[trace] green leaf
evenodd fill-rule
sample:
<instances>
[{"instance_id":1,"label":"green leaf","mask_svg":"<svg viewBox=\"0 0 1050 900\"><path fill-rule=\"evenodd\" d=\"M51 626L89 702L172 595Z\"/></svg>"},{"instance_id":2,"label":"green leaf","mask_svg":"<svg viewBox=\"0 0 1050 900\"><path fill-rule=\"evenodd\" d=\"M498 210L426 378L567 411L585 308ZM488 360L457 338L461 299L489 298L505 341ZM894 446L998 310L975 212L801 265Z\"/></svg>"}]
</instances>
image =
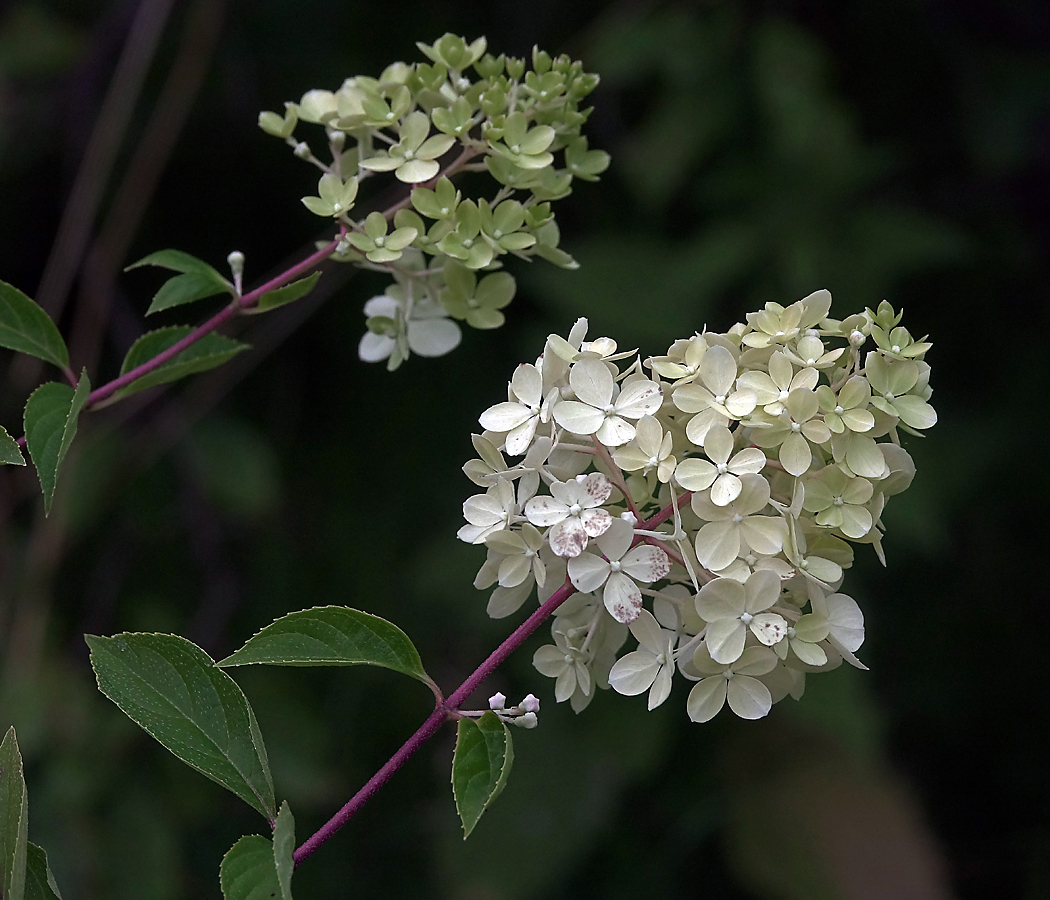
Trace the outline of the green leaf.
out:
<instances>
[{"instance_id":1,"label":"green leaf","mask_svg":"<svg viewBox=\"0 0 1050 900\"><path fill-rule=\"evenodd\" d=\"M431 680L424 669L418 652L404 632L391 623L379 617L346 607L328 606L294 612L263 628L239 650L219 662L219 666L258 664L309 666L366 664L391 669L429 684Z\"/></svg>"},{"instance_id":2,"label":"green leaf","mask_svg":"<svg viewBox=\"0 0 1050 900\"><path fill-rule=\"evenodd\" d=\"M225 855L220 866L220 885L225 900L272 900L282 896L282 888L275 865L273 844L265 837L253 835L240 838Z\"/></svg>"},{"instance_id":3,"label":"green leaf","mask_svg":"<svg viewBox=\"0 0 1050 900\"><path fill-rule=\"evenodd\" d=\"M149 387L174 381L192 374L208 370L222 364L240 352L249 349L249 345L212 332L151 372L142 376L120 391L115 396L123 397ZM154 358L192 332L192 326L172 326L149 332L138 339L129 351L122 365L121 374L125 374Z\"/></svg>"},{"instance_id":4,"label":"green leaf","mask_svg":"<svg viewBox=\"0 0 1050 900\"><path fill-rule=\"evenodd\" d=\"M79 415L90 394L90 382L85 370L75 391L67 385L54 382L42 384L30 396L25 407L24 420L27 448L37 470L43 494L45 515L49 513L57 481L59 469L76 433Z\"/></svg>"},{"instance_id":5,"label":"green leaf","mask_svg":"<svg viewBox=\"0 0 1050 900\"><path fill-rule=\"evenodd\" d=\"M6 900L23 900L26 879L28 802L21 757L18 746L14 726L8 730L0 746L0 896Z\"/></svg>"},{"instance_id":6,"label":"green leaf","mask_svg":"<svg viewBox=\"0 0 1050 900\"><path fill-rule=\"evenodd\" d=\"M278 289L263 294L256 306L243 309L242 312L246 314L257 314L265 312L295 301L306 295L313 289L322 273L316 272L309 276Z\"/></svg>"},{"instance_id":7,"label":"green leaf","mask_svg":"<svg viewBox=\"0 0 1050 900\"><path fill-rule=\"evenodd\" d=\"M46 852L39 846L30 842L27 846L27 858L24 900L62 900L57 884L49 867Z\"/></svg>"},{"instance_id":8,"label":"green leaf","mask_svg":"<svg viewBox=\"0 0 1050 900\"><path fill-rule=\"evenodd\" d=\"M281 805L273 835L273 856L281 893L281 900L292 900L290 885L295 866L293 856L295 845L294 819L287 801L283 801Z\"/></svg>"},{"instance_id":9,"label":"green leaf","mask_svg":"<svg viewBox=\"0 0 1050 900\"><path fill-rule=\"evenodd\" d=\"M253 711L238 685L216 666L206 652L188 640L175 635L130 633L110 637L86 636L100 690L126 714L177 757L243 799L273 823L275 814L274 790L265 749Z\"/></svg>"},{"instance_id":10,"label":"green leaf","mask_svg":"<svg viewBox=\"0 0 1050 900\"><path fill-rule=\"evenodd\" d=\"M51 363L60 368L67 368L69 364L68 352L57 327L45 311L26 295L10 284L0 281L0 346L29 354Z\"/></svg>"},{"instance_id":11,"label":"green leaf","mask_svg":"<svg viewBox=\"0 0 1050 900\"><path fill-rule=\"evenodd\" d=\"M487 712L476 721L469 718L460 718L458 725L457 739L452 768L452 784L456 804L464 830L464 840L468 837L484 812L494 801L505 786L513 761L513 746L509 729L493 712Z\"/></svg>"},{"instance_id":12,"label":"green leaf","mask_svg":"<svg viewBox=\"0 0 1050 900\"><path fill-rule=\"evenodd\" d=\"M17 443L1 425L0 427L0 464L25 465L25 460Z\"/></svg>"},{"instance_id":13,"label":"green leaf","mask_svg":"<svg viewBox=\"0 0 1050 900\"><path fill-rule=\"evenodd\" d=\"M181 251L169 249L155 252L127 267L125 271L148 265L184 273L166 281L154 297L146 315L232 290L232 285L215 269L205 262Z\"/></svg>"}]
</instances>

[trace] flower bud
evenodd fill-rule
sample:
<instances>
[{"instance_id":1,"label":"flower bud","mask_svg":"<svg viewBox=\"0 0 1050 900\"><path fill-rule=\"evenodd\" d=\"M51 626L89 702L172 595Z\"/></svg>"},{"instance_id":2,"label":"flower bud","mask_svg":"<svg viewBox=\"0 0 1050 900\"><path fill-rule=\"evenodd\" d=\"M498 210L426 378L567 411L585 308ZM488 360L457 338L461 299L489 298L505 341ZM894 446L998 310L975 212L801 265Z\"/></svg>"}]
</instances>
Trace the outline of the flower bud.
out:
<instances>
[{"instance_id":1,"label":"flower bud","mask_svg":"<svg viewBox=\"0 0 1050 900\"><path fill-rule=\"evenodd\" d=\"M520 704L520 707L527 713L537 713L540 708L540 703L539 699L530 693L523 700Z\"/></svg>"},{"instance_id":2,"label":"flower bud","mask_svg":"<svg viewBox=\"0 0 1050 900\"><path fill-rule=\"evenodd\" d=\"M530 729L535 728L538 724L538 719L536 713L532 712L529 712L524 715L512 720L512 723L519 727Z\"/></svg>"},{"instance_id":3,"label":"flower bud","mask_svg":"<svg viewBox=\"0 0 1050 900\"><path fill-rule=\"evenodd\" d=\"M502 692L498 692L489 698L489 706L491 710L496 711L505 709L507 700L506 696Z\"/></svg>"}]
</instances>

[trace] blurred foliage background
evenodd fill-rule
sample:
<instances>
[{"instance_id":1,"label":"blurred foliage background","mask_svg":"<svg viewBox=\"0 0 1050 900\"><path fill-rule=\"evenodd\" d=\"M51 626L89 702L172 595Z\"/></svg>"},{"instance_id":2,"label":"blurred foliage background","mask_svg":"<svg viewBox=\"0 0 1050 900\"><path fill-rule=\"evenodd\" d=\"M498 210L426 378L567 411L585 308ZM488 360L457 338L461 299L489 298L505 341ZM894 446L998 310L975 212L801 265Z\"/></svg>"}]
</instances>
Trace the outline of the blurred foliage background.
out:
<instances>
[{"instance_id":1,"label":"blurred foliage background","mask_svg":"<svg viewBox=\"0 0 1050 900\"><path fill-rule=\"evenodd\" d=\"M569 898L1040 898L1050 896L1050 816L1045 744L1033 726L1045 705L1046 656L1037 562L1045 550L1045 410L1033 404L1046 377L1050 210L1050 7L1038 0L932 0L567 4L342 4L264 0L10 0L0 6L0 276L61 312L75 362L101 384L142 329L154 276L119 269L151 250L174 246L219 264L232 248L246 252L250 284L307 250L317 224L299 202L316 175L254 126L258 111L417 54L413 41L485 33L494 52L566 51L603 75L590 124L593 144L611 151L614 164L599 185L581 184L559 212L564 244L582 263L577 272L510 263L522 289L501 332L471 333L450 357L412 361L393 375L356 359L363 301L382 286L333 268L313 297L254 323L244 334L258 349L211 375L89 417L46 524L32 472L0 472L0 729L16 725L30 781L30 838L46 847L66 898L216 898L218 860L235 839L261 825L237 800L165 754L95 690L82 633L177 631L222 656L275 616L314 604L349 604L389 618L410 633L439 684L452 689L509 630L484 616L485 595L469 586L483 553L455 540L477 414L501 397L514 365L584 314L598 333L653 355L707 323L719 331L770 298L785 303L827 286L840 316L889 298L915 335L931 334L938 427L910 444L920 475L887 511L889 569L862 552L846 583L867 614L866 673L850 670L811 680L802 703L782 702L765 721L690 724L681 694L650 715L642 699L603 694L580 717L553 703L552 686L529 666L539 635L485 689L544 699L540 729L519 735L517 766L506 791L467 844L461 841L448 785L451 731L423 751L296 877L298 897ZM294 808L301 839L323 823L419 724L431 705L427 690L383 671L274 669L236 672L266 734L279 794ZM0 422L19 435L21 405L38 376L3 355ZM48 261L68 202L62 252Z\"/></svg>"}]
</instances>

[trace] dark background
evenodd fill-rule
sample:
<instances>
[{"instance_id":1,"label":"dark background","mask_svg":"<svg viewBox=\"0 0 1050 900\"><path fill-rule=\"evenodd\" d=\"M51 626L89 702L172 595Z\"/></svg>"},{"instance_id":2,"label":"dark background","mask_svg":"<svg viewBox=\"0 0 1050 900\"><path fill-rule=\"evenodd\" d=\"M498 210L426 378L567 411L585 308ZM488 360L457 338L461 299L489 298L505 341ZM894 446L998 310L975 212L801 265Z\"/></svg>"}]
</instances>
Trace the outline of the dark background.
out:
<instances>
[{"instance_id":1,"label":"dark background","mask_svg":"<svg viewBox=\"0 0 1050 900\"><path fill-rule=\"evenodd\" d=\"M46 847L66 898L215 898L219 858L238 836L264 828L254 813L157 747L95 690L81 634L142 630L177 631L222 656L276 615L329 602L371 610L406 629L438 682L450 690L507 634L511 623L489 621L471 579L484 554L455 540L462 502L475 488L460 473L479 412L501 398L513 367L584 314L592 330L650 355L707 324L720 331L770 298L785 303L826 286L840 316L889 298L915 335L930 334L937 427L907 444L920 469L913 487L886 511L888 569L862 548L845 584L867 615L866 673L842 670L810 680L803 701L784 700L765 721L688 722L681 683L661 709L647 715L643 700L602 693L582 716L554 704L552 685L529 666L538 635L485 686L515 698L534 690L544 702L538 731L516 733L518 761L506 792L464 845L447 785L452 733L442 734L296 876L296 896L480 898L1050 898L1047 754L1037 731L1046 697L1045 587L1036 567L1046 544L1047 229L1050 224L1050 6L1037 0L717 3L516 4L189 2L144 4L160 40L142 55L143 88L117 104L111 161L82 182L83 245L60 255L72 287L60 323L97 385L115 375L160 276L119 269L152 250L176 246L221 266L231 248L246 252L249 285L307 252L318 225L297 199L313 190L316 174L254 125L258 111L417 54L413 41L485 33L495 53L568 52L602 75L587 133L614 158L601 184L580 184L558 208L564 244L582 263L577 273L510 262L522 290L500 332L471 332L448 358L411 361L394 375L356 360L363 304L383 283L335 268L310 299L252 323L253 354L174 390L87 417L46 525L32 472L0 472L0 727L17 726L30 788L30 838ZM0 276L36 297L57 231L139 3L0 2ZM430 694L386 671L275 669L237 672L267 739L279 797L291 801L301 841L354 792L429 712ZM3 352L2 425L20 435L20 407L41 373L14 366Z\"/></svg>"}]
</instances>

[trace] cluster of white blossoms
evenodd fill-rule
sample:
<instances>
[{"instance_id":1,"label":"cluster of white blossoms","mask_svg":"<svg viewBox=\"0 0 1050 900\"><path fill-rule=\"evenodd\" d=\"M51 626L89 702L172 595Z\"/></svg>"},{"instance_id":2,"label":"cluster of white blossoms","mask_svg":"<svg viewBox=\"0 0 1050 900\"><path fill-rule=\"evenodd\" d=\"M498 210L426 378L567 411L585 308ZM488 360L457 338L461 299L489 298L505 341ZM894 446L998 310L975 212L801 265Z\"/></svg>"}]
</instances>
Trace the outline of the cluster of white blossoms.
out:
<instances>
[{"instance_id":1,"label":"cluster of white blossoms","mask_svg":"<svg viewBox=\"0 0 1050 900\"><path fill-rule=\"evenodd\" d=\"M936 422L925 355L931 344L912 338L888 303L840 321L829 318L831 295L824 289L786 307L771 303L725 333L705 332L674 342L665 355L643 361L608 338L586 341L587 320L579 319L567 339L551 334L538 360L517 366L506 399L485 411L478 419L485 432L472 438L479 457L465 464L464 472L486 491L466 500L461 540L486 546L489 553L474 582L478 589L493 588L487 610L494 618L512 615L536 588L541 604L566 584L575 592L554 611L551 643L535 652L534 666L556 680L555 697L582 711L600 687L633 696L647 691L650 710L667 700L676 674L693 683L686 704L690 719L707 722L727 704L741 718L762 718L784 696L801 697L806 674L831 670L844 661L864 669L856 654L864 639L863 615L855 600L838 590L854 556L851 542L871 544L883 563L881 515L889 497L909 487L915 464L900 444L900 432L916 435ZM619 655L629 631L638 647Z\"/></svg>"}]
</instances>

